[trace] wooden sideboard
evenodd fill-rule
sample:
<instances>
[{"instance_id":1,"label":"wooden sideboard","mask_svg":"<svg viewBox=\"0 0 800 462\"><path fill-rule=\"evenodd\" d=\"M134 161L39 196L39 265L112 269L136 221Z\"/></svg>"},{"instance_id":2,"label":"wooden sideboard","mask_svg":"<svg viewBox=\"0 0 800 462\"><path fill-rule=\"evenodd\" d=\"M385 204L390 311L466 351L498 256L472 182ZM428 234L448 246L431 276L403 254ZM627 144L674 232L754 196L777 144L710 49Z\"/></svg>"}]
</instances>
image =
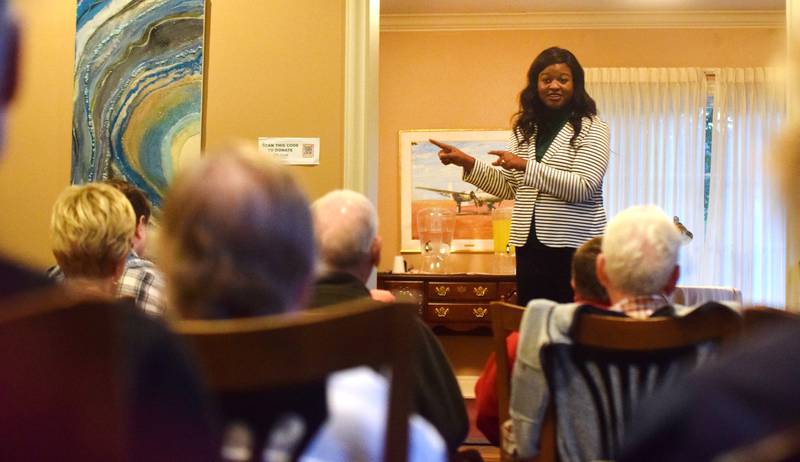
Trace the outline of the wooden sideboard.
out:
<instances>
[{"instance_id":1,"label":"wooden sideboard","mask_svg":"<svg viewBox=\"0 0 800 462\"><path fill-rule=\"evenodd\" d=\"M418 313L429 325L442 334L448 331L486 333L491 331L491 313L489 307L490 301L505 301L511 303L516 303L516 275L482 274L450 274L378 273L378 289L389 290L399 297L403 296L413 298L419 305Z\"/></svg>"}]
</instances>

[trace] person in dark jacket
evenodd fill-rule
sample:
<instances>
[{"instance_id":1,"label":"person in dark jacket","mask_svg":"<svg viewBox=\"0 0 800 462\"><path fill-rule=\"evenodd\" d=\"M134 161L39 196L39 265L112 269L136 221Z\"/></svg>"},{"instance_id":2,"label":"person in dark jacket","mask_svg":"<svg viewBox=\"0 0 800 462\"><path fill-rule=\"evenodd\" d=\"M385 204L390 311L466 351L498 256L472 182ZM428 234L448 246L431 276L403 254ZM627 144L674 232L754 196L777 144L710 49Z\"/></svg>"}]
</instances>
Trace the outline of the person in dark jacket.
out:
<instances>
[{"instance_id":1,"label":"person in dark jacket","mask_svg":"<svg viewBox=\"0 0 800 462\"><path fill-rule=\"evenodd\" d=\"M377 233L377 219L374 207L366 197L356 192L347 190L335 190L311 204L320 261L316 280L309 307L317 308L359 298L371 297L366 282L379 262L381 249L381 240ZM431 330L420 318L415 321L416 336L408 342L415 342L414 374L416 378L414 397L415 410L438 430L444 439L451 453L455 452L466 437L469 425L463 398L451 367L437 339Z\"/></svg>"},{"instance_id":2,"label":"person in dark jacket","mask_svg":"<svg viewBox=\"0 0 800 462\"><path fill-rule=\"evenodd\" d=\"M54 285L42 274L0 254L0 304L4 323L0 338L3 374L0 384L0 407L4 410L0 426L0 460L32 460L91 461L120 460L172 461L176 460L217 461L216 436L202 386L181 343L163 324L147 317L133 307L132 303L108 301L102 305L110 314L111 325L104 319L69 318L72 322L56 330L40 329L47 321L40 321L55 310L42 309L45 305L35 301L47 299L63 301L65 309L74 294ZM0 159L4 151L6 110L16 89L19 37L19 29L8 9L8 0L0 0ZM80 351L81 364L65 362L74 357L58 347L63 346L86 345L72 339L102 337L105 332L93 332L99 325L112 330L114 347L111 353L114 372L105 375L95 369L77 377L73 372L89 362L93 352ZM107 424L102 435L93 431L99 423ZM110 395L117 397L117 402L101 401ZM62 374L54 369L63 366Z\"/></svg>"}]
</instances>

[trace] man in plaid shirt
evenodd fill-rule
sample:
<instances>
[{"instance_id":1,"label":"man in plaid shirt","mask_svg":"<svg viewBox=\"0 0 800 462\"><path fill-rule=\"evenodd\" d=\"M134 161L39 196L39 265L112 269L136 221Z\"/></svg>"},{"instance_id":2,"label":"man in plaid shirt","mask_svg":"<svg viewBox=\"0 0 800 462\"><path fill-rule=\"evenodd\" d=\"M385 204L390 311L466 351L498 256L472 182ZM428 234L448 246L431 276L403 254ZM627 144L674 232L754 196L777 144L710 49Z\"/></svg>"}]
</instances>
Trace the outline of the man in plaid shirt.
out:
<instances>
[{"instance_id":1,"label":"man in plaid shirt","mask_svg":"<svg viewBox=\"0 0 800 462\"><path fill-rule=\"evenodd\" d=\"M143 192L133 185L123 180L115 179L105 182L121 191L131 203L137 218L136 230L134 235L131 254L127 258L125 270L118 283L117 290L118 297L131 297L136 300L136 304L148 314L158 316L162 315L165 309L164 288L163 276L152 262L141 257L145 252L147 240L147 229L151 213L149 201Z\"/></svg>"},{"instance_id":2,"label":"man in plaid shirt","mask_svg":"<svg viewBox=\"0 0 800 462\"><path fill-rule=\"evenodd\" d=\"M128 182L118 179L114 179L104 182L119 190L127 197L133 208L137 218L137 224L133 239L131 252L127 258L124 272L117 284L117 296L134 298L137 306L150 315L161 316L165 309L164 282L163 276L151 261L140 257L145 251L147 240L147 228L151 214L151 208L148 200L142 191ZM56 266L48 270L48 277L60 282L64 279L64 273Z\"/></svg>"},{"instance_id":3,"label":"man in plaid shirt","mask_svg":"<svg viewBox=\"0 0 800 462\"><path fill-rule=\"evenodd\" d=\"M137 305L149 315L161 316L164 312L165 307L163 278L160 272L151 261L139 257L136 250L132 250L126 261L125 270L117 285L117 293L119 297L133 297Z\"/></svg>"}]
</instances>

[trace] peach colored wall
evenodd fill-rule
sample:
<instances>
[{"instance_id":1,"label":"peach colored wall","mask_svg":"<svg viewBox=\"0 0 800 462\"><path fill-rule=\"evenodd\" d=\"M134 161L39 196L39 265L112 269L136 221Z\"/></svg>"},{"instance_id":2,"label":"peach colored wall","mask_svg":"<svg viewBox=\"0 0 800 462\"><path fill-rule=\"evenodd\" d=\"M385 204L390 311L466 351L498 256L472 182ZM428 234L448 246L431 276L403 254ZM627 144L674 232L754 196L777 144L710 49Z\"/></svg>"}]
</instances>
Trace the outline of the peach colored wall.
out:
<instances>
[{"instance_id":1,"label":"peach colored wall","mask_svg":"<svg viewBox=\"0 0 800 462\"><path fill-rule=\"evenodd\" d=\"M49 265L52 260L49 248L49 221L52 204L59 193L69 183L71 152L72 92L75 25L75 2L59 0L12 0L11 3L21 20L23 37L20 88L9 115L8 136L4 159L0 160L0 203L0 251L29 261L39 266Z\"/></svg>"},{"instance_id":2,"label":"peach colored wall","mask_svg":"<svg viewBox=\"0 0 800 462\"><path fill-rule=\"evenodd\" d=\"M557 45L572 50L585 67L614 66L626 67L733 66L761 66L773 64L783 55L785 47L784 29L765 29L657 30L491 31L435 32L381 32L380 71L379 213L384 245L383 271L390 269L392 257L400 250L400 195L398 147L398 131L406 129L509 128L511 117L517 108L517 96L525 83L525 75L533 58L546 47ZM486 255L454 255L455 268L464 270L485 271L492 267Z\"/></svg>"},{"instance_id":3,"label":"peach colored wall","mask_svg":"<svg viewBox=\"0 0 800 462\"><path fill-rule=\"evenodd\" d=\"M311 198L342 185L344 77L344 0L275 0L243 1L209 0L208 12L206 138L209 149L233 137L255 142L258 136L304 136L321 138L321 165L317 167L291 167ZM52 263L49 247L48 225L51 206L58 193L68 184L71 153L71 113L75 26L75 0L11 0L23 25L24 38L21 89L10 115L9 138L5 159L0 166L0 250L42 268Z\"/></svg>"},{"instance_id":4,"label":"peach colored wall","mask_svg":"<svg viewBox=\"0 0 800 462\"><path fill-rule=\"evenodd\" d=\"M345 0L296 0L242 1L214 0L210 12L210 32L207 47L208 57L206 115L206 146L210 148L233 137L238 137L255 143L259 136L293 137L320 137L320 166L291 168L311 198L318 197L328 191L342 186L343 146Z\"/></svg>"}]
</instances>

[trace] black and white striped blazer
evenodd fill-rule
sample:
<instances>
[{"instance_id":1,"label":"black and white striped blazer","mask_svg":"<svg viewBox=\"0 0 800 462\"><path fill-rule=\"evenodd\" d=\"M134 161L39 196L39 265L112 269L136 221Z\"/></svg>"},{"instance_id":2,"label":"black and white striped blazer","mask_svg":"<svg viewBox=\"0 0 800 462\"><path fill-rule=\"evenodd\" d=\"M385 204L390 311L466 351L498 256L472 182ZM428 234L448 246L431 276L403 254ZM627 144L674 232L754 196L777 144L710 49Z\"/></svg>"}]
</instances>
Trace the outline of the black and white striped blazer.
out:
<instances>
[{"instance_id":1,"label":"black and white striped blazer","mask_svg":"<svg viewBox=\"0 0 800 462\"><path fill-rule=\"evenodd\" d=\"M505 199L515 199L509 243L518 247L526 244L534 209L536 209L536 235L541 242L550 247L578 247L590 238L603 234L606 220L602 194L603 179L609 162L609 130L607 124L596 117L582 119L583 125L574 147L569 143L574 131L569 122L559 132L539 163L535 158L535 133L528 143L519 143L512 132L507 150L528 161L526 171L510 171L493 167L488 163L478 160L469 174L464 174L464 180L489 193Z\"/></svg>"}]
</instances>

